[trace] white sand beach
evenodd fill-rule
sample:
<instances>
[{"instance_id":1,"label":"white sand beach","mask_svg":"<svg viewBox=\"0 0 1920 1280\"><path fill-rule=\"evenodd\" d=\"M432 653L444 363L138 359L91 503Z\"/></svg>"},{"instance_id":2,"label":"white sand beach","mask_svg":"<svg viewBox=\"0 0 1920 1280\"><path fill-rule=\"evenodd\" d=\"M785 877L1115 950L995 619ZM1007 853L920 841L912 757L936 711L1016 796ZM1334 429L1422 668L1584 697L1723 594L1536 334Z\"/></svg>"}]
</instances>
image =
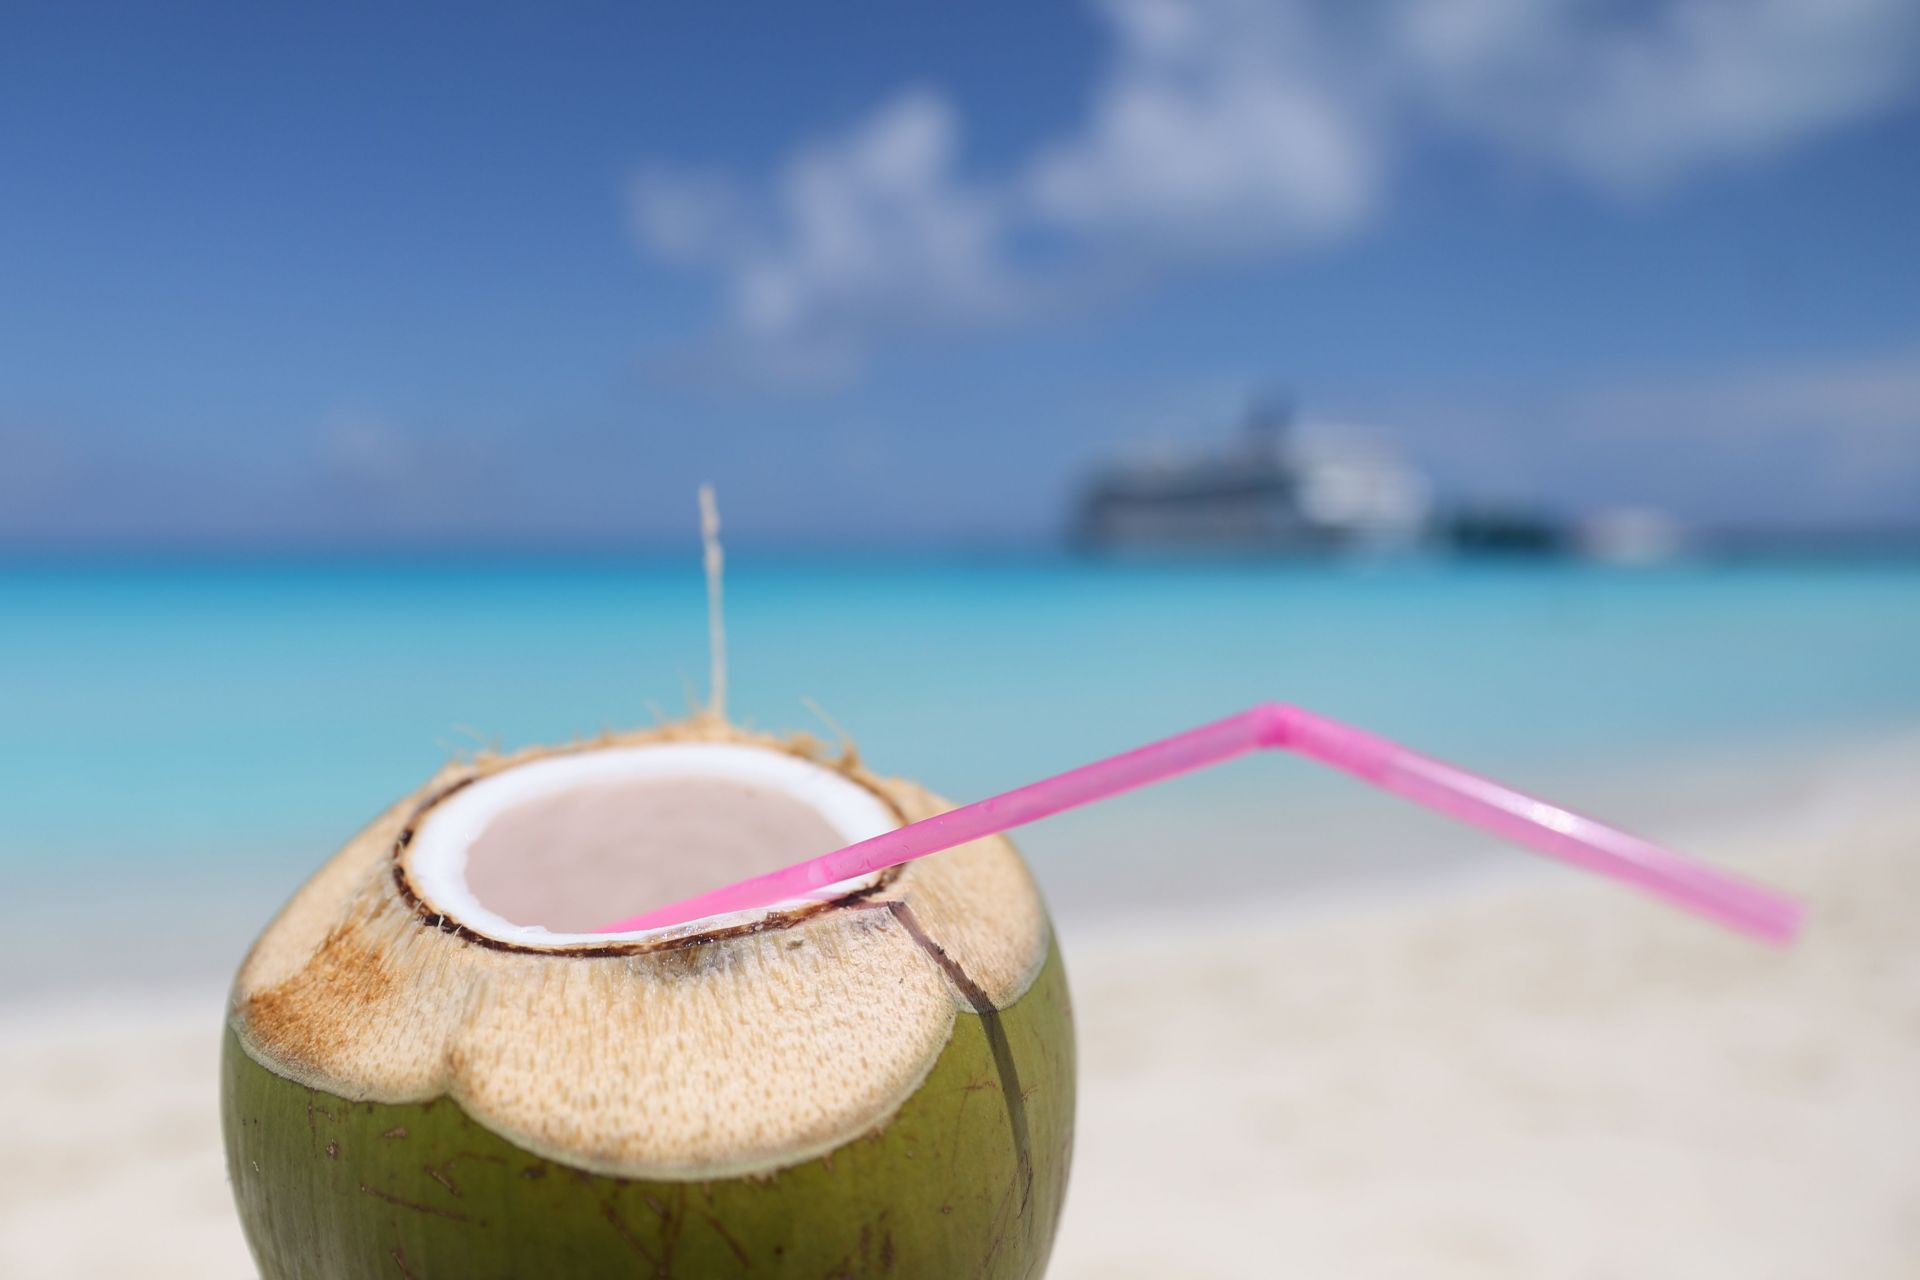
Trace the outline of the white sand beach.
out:
<instances>
[{"instance_id":1,"label":"white sand beach","mask_svg":"<svg viewBox=\"0 0 1920 1280\"><path fill-rule=\"evenodd\" d=\"M1081 1037L1081 1108L1071 1193L1052 1278L1305 1276L1728 1280L1905 1279L1920 1273L1920 894L1920 751L1854 758L1803 778L1792 809L1738 831L1702 832L1689 848L1805 894L1814 912L1805 942L1785 954L1747 943L1603 885L1533 868L1515 880L1304 910L1239 902L1228 916L1189 910L1131 928L1122 917L1068 918L1063 927ZM244 1278L252 1271L228 1202L218 1134L214 1071L222 991L213 977L167 995L46 997L0 1009L0 1087L10 1102L0 1174L0 1276Z\"/></svg>"},{"instance_id":2,"label":"white sand beach","mask_svg":"<svg viewBox=\"0 0 1920 1280\"><path fill-rule=\"evenodd\" d=\"M1349 910L1262 931L1256 915L1188 926L1151 946L1118 931L1069 939L1084 1066L1072 1195L1052 1275L1072 1277L1523 1277L1775 1280L1920 1276L1920 801L1905 770L1882 776L1882 804L1854 792L1778 831L1689 846L1803 895L1813 910L1804 941L1787 953L1754 946L1594 883L1569 879Z\"/></svg>"}]
</instances>

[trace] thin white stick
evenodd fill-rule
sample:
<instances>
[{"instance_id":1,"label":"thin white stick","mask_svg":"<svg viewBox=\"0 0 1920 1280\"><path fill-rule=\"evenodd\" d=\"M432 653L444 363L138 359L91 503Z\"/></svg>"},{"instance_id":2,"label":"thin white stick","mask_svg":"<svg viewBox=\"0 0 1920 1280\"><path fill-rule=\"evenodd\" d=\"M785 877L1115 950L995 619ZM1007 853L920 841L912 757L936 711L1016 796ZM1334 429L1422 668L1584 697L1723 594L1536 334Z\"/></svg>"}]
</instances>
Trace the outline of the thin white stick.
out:
<instances>
[{"instance_id":1,"label":"thin white stick","mask_svg":"<svg viewBox=\"0 0 1920 1280\"><path fill-rule=\"evenodd\" d=\"M720 523L713 485L706 483L700 486L698 493L704 551L703 560L707 584L710 655L710 678L709 713L718 720L726 720L726 654L723 599L724 556L719 537Z\"/></svg>"}]
</instances>

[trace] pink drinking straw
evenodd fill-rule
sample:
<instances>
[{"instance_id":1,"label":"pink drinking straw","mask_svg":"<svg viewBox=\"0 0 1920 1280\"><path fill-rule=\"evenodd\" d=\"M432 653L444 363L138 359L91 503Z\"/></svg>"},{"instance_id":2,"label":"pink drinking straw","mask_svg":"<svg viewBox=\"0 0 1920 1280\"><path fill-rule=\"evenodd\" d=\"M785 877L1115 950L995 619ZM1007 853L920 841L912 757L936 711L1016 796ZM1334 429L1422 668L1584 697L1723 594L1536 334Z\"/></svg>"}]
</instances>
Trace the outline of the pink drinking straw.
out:
<instances>
[{"instance_id":1,"label":"pink drinking straw","mask_svg":"<svg viewBox=\"0 0 1920 1280\"><path fill-rule=\"evenodd\" d=\"M1797 933L1803 911L1795 901L1658 846L1339 722L1293 706L1266 702L1220 721L907 825L830 853L619 921L604 933L653 928L810 897L836 883L921 857L1258 750L1288 749L1523 846L1629 884L1670 903L1771 943L1785 944Z\"/></svg>"}]
</instances>

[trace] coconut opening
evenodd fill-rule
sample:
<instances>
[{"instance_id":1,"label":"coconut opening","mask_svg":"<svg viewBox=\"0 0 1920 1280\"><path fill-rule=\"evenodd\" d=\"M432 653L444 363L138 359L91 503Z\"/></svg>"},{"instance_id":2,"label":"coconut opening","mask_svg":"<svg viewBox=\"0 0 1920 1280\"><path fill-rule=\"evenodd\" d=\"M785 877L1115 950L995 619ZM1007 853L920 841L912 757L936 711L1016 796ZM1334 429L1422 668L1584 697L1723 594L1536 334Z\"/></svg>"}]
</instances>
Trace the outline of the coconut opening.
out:
<instances>
[{"instance_id":1,"label":"coconut opening","mask_svg":"<svg viewBox=\"0 0 1920 1280\"><path fill-rule=\"evenodd\" d=\"M404 856L413 885L433 909L487 936L535 945L632 939L665 930L603 935L604 925L871 837L900 824L880 797L838 772L779 750L733 743L660 743L560 754L509 768L464 787L431 810ZM857 890L873 878L865 877L829 887L820 896L833 897ZM743 922L791 903L740 915ZM713 926L713 919L672 927Z\"/></svg>"}]
</instances>

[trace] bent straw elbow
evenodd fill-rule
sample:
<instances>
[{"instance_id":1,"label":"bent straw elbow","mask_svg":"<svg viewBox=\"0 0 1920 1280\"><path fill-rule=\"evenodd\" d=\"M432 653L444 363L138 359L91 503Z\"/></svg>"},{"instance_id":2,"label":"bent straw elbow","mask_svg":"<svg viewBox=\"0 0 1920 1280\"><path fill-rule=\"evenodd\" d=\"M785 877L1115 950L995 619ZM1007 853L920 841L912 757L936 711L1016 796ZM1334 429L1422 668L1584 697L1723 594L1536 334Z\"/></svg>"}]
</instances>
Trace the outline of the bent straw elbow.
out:
<instances>
[{"instance_id":1,"label":"bent straw elbow","mask_svg":"<svg viewBox=\"0 0 1920 1280\"><path fill-rule=\"evenodd\" d=\"M1285 749L1293 743L1301 710L1289 704L1269 701L1258 704L1246 713L1251 721L1258 746L1268 749Z\"/></svg>"}]
</instances>

